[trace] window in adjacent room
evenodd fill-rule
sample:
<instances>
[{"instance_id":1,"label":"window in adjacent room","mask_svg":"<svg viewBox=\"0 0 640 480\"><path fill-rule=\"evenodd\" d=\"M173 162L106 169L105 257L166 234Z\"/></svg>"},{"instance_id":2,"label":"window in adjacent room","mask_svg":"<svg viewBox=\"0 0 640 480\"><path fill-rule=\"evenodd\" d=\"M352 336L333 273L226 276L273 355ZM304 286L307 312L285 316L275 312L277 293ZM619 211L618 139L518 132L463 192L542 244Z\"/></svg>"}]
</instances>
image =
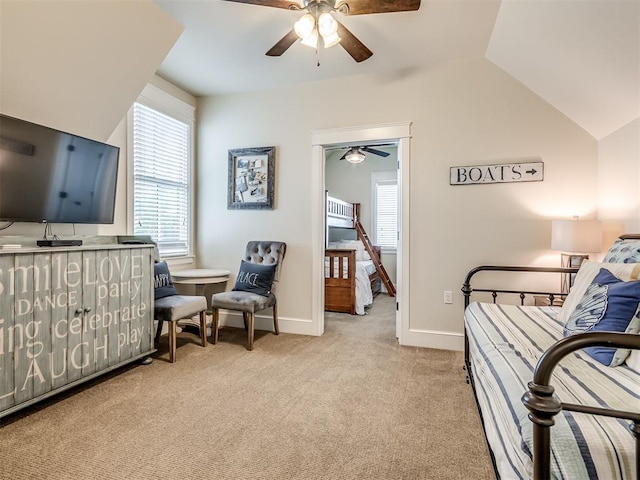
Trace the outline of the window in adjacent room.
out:
<instances>
[{"instance_id":1,"label":"window in adjacent room","mask_svg":"<svg viewBox=\"0 0 640 480\"><path fill-rule=\"evenodd\" d=\"M132 190L132 229L134 235L149 235L157 243L160 255L164 257L176 257L190 255L192 234L192 167L193 107L155 87L148 86L133 107L130 116L131 120Z\"/></svg>"},{"instance_id":2,"label":"window in adjacent room","mask_svg":"<svg viewBox=\"0 0 640 480\"><path fill-rule=\"evenodd\" d=\"M397 175L395 171L392 172L376 172L372 173L373 218L373 243L381 247L382 250L388 252L395 252L397 248L398 233L397 230L397 198L398 194L397 183Z\"/></svg>"}]
</instances>

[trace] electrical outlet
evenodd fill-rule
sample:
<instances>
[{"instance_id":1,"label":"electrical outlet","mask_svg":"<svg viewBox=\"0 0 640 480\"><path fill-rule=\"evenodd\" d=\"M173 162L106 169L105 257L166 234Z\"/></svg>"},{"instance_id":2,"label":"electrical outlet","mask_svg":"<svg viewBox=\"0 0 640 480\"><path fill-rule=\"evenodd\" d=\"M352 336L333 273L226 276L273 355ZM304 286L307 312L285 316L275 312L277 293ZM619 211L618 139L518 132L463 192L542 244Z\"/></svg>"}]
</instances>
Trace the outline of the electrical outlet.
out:
<instances>
[{"instance_id":1,"label":"electrical outlet","mask_svg":"<svg viewBox=\"0 0 640 480\"><path fill-rule=\"evenodd\" d=\"M444 291L444 303L447 304L452 304L453 302L453 300L452 291Z\"/></svg>"}]
</instances>

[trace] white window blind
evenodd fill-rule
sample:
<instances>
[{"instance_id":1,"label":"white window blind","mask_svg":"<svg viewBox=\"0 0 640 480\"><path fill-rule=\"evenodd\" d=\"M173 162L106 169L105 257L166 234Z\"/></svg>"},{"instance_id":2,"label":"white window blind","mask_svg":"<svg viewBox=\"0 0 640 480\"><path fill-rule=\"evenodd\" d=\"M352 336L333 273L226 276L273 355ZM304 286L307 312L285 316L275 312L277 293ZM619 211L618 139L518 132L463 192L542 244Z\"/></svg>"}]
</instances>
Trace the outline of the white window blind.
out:
<instances>
[{"instance_id":1,"label":"white window blind","mask_svg":"<svg viewBox=\"0 0 640 480\"><path fill-rule=\"evenodd\" d=\"M139 103L135 103L133 113L133 227L135 235L150 235L157 244L161 257L189 255L189 177L190 125Z\"/></svg>"},{"instance_id":2,"label":"white window blind","mask_svg":"<svg viewBox=\"0 0 640 480\"><path fill-rule=\"evenodd\" d=\"M375 216L374 220L375 226L375 243L383 249L397 249L397 184L395 181L391 182L387 181L375 182Z\"/></svg>"}]
</instances>

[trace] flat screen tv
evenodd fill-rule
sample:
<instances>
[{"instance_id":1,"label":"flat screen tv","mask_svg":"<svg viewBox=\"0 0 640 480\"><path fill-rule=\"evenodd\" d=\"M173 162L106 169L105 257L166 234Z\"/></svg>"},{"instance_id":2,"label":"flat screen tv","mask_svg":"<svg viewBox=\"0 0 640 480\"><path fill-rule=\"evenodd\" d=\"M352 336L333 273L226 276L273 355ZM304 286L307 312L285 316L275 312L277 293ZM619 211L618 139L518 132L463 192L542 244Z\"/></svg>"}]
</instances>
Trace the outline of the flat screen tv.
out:
<instances>
[{"instance_id":1,"label":"flat screen tv","mask_svg":"<svg viewBox=\"0 0 640 480\"><path fill-rule=\"evenodd\" d=\"M60 223L75 223L106 224L113 223L119 155L120 148L15 118L0 114L0 221Z\"/></svg>"}]
</instances>

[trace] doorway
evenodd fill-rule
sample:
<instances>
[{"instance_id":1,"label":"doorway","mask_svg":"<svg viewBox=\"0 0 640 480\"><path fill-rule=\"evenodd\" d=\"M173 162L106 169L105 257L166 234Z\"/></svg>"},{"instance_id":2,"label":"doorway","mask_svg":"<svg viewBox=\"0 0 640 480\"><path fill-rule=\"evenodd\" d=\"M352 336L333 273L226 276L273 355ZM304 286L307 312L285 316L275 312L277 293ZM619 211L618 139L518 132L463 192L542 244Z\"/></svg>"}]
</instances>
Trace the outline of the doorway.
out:
<instances>
[{"instance_id":1,"label":"doorway","mask_svg":"<svg viewBox=\"0 0 640 480\"><path fill-rule=\"evenodd\" d=\"M326 239L328 248L340 248L361 245L356 251L354 272L356 286L348 295L350 280L331 279L331 287L325 288L325 323L328 311L339 312L328 318L339 318L346 314L345 321L351 314L362 315L373 312L384 315L387 325L390 319L395 326L395 293L397 262L397 143L379 144L325 146L325 189L329 197L359 205L358 217L363 233L379 256L382 267L376 269L377 261L369 260L369 253L362 248L357 230L354 226L337 219L328 224ZM334 269L333 274L342 278L350 271L344 264L341 273ZM391 291L391 297L383 301L378 293L388 293L387 285ZM334 257L334 267L346 258L339 259ZM379 279L366 282L373 274Z\"/></svg>"},{"instance_id":2,"label":"doorway","mask_svg":"<svg viewBox=\"0 0 640 480\"><path fill-rule=\"evenodd\" d=\"M408 251L409 186L410 132L411 122L392 124L335 129L312 132L312 214L313 236L312 243L314 264L313 271L313 279L312 320L317 327L316 333L321 336L324 332L324 272L325 198L325 149L338 145L395 143L398 147L398 232L396 298L396 336L400 344L404 344L403 339L409 332L409 292L407 287L409 271L408 258L404 253Z\"/></svg>"}]
</instances>

